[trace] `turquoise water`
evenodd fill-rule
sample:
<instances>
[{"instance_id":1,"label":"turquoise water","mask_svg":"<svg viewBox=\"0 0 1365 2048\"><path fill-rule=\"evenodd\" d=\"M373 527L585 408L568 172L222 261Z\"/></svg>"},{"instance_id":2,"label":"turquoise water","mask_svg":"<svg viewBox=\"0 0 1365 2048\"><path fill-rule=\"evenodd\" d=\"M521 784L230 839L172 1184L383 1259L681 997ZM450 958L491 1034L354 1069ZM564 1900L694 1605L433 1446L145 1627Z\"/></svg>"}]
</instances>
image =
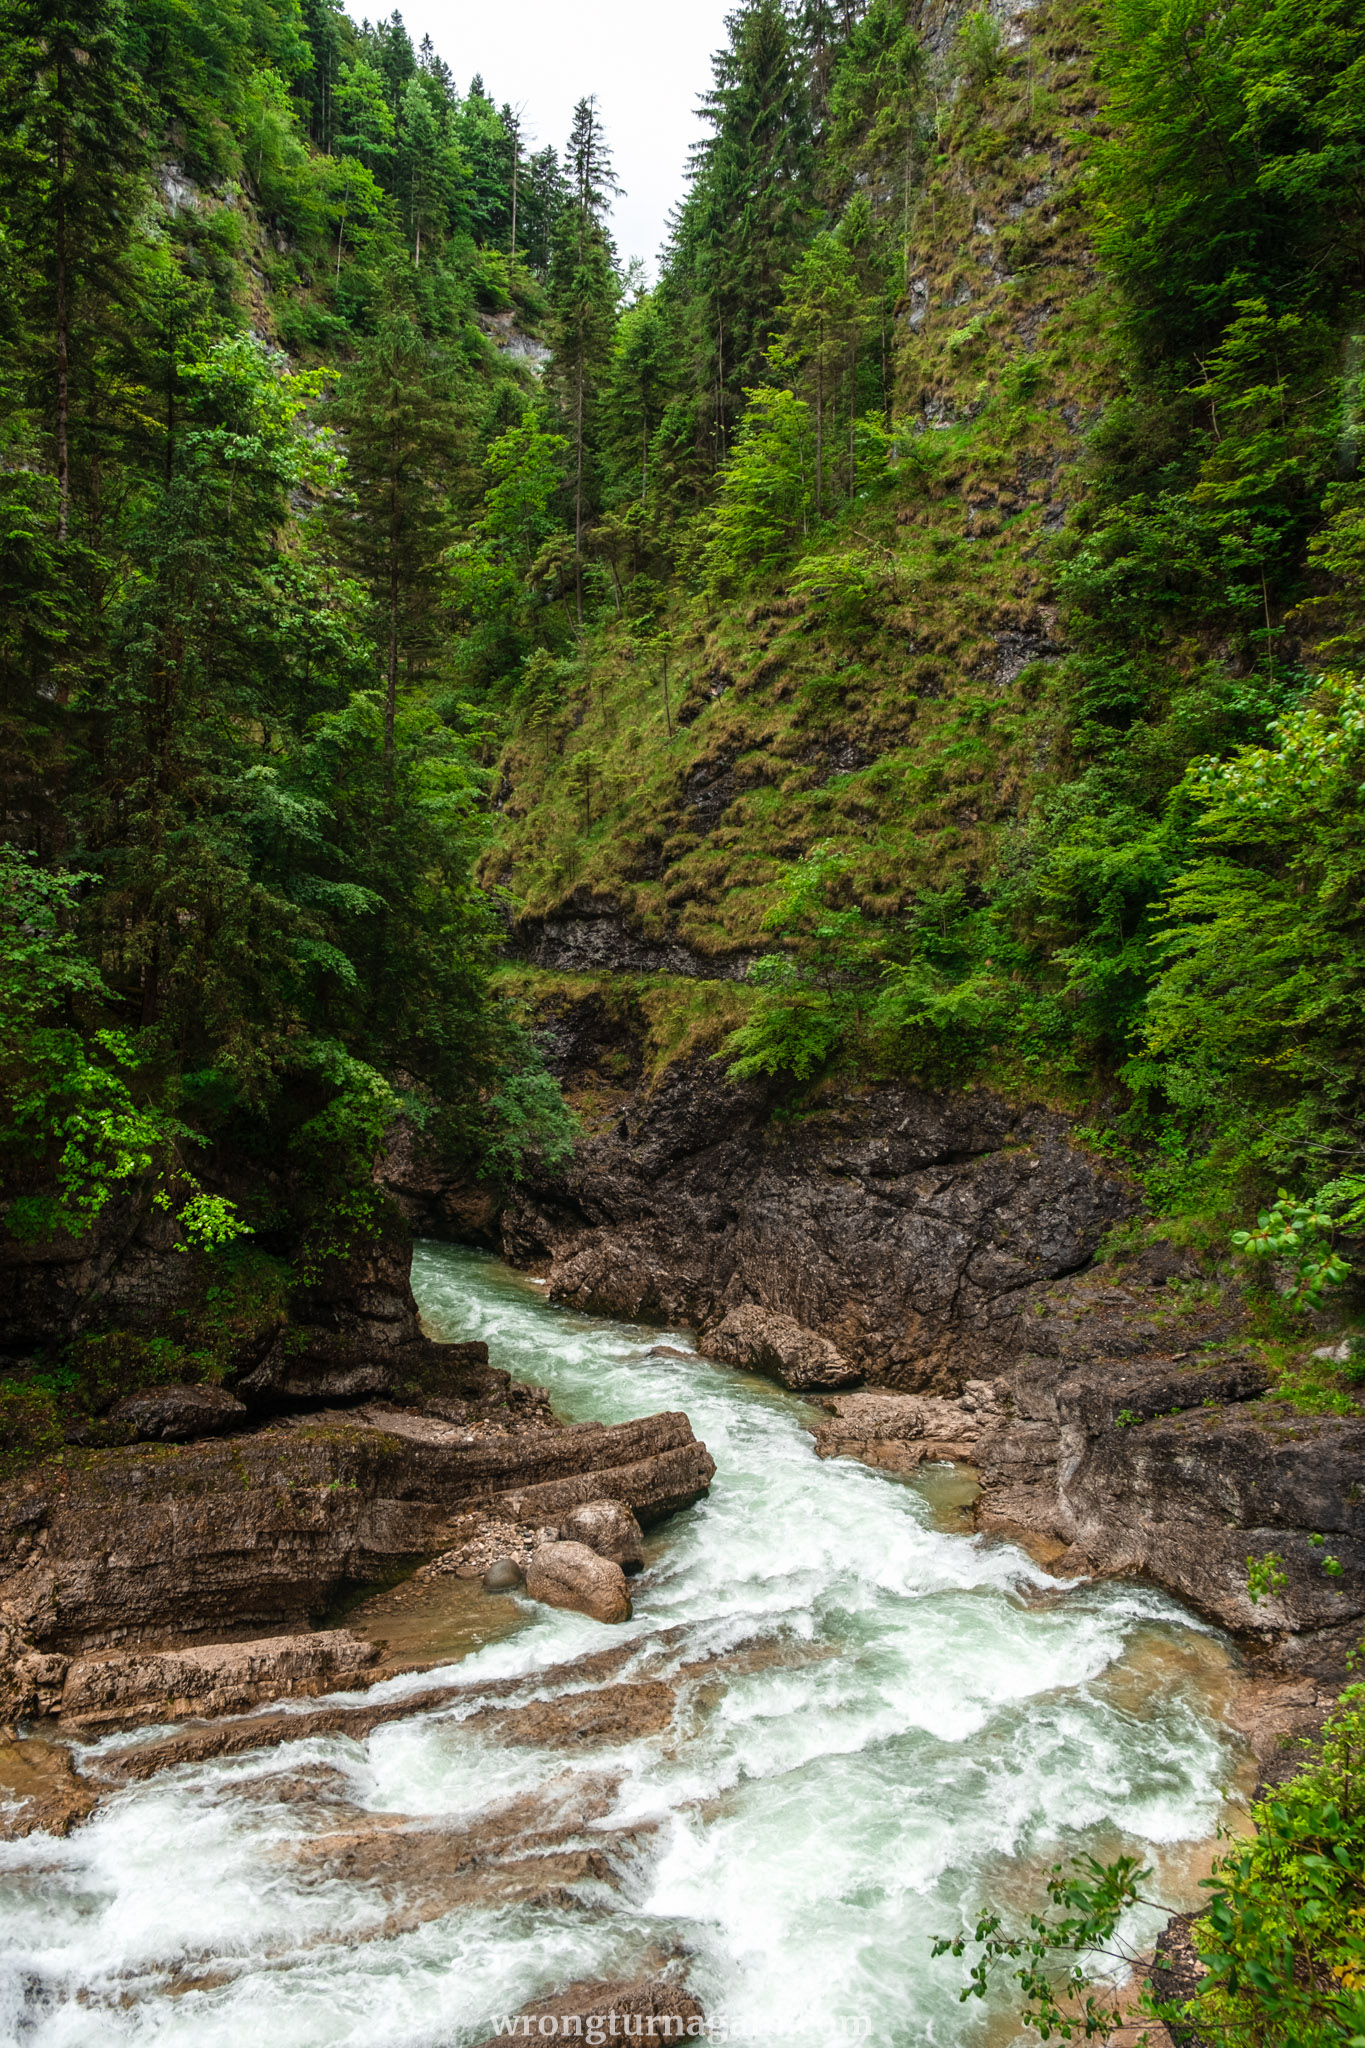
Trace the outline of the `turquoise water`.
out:
<instances>
[{"instance_id":1,"label":"turquoise water","mask_svg":"<svg viewBox=\"0 0 1365 2048\"><path fill-rule=\"evenodd\" d=\"M767 1383L696 1358L688 1337L571 1314L491 1256L431 1243L418 1248L413 1283L432 1335L487 1338L494 1362L550 1390L562 1414L611 1422L662 1408L684 1408L719 1467L709 1498L653 1533L631 1624L609 1633L584 1618L525 1605L526 1625L459 1666L460 1676L526 1674L629 1639L651 1673L666 1629L668 1669L687 1666L673 1727L608 1754L498 1748L453 1711L414 1713L361 1741L325 1740L181 1772L126 1791L72 1838L0 1847L0 2040L39 2044L192 2043L197 2047L470 2048L499 2016L570 1980L615 1976L680 1957L708 2010L734 2036L952 2044L1011 2041L1010 2017L957 2002L964 1964L930 1959L929 1942L987 1900L1024 1911L1041 1900L1041 1870L1078 1849L1140 1848L1173 1903L1223 1814L1233 1760L1216 1713L1229 1665L1220 1641L1159 1594L1131 1585L1062 1587L1014 1547L942 1531L923 1489L847 1462L815 1459L801 1402ZM614 1843L618 1882L575 1906L463 1908L396 1934L372 1886L300 1871L293 1849L315 1820L266 1782L293 1767L337 1771L360 1809L472 1825L513 1798L606 1784L605 1804L586 1832ZM661 1341L687 1356L650 1357Z\"/></svg>"}]
</instances>

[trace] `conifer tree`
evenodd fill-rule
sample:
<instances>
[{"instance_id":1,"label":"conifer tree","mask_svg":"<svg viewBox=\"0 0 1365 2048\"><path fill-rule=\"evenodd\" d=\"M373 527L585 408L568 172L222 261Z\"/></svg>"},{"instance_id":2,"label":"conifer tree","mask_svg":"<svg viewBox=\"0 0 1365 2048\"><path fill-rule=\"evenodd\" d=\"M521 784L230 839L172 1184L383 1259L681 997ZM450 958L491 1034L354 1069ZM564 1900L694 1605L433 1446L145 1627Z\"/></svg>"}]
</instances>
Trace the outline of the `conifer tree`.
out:
<instances>
[{"instance_id":1,"label":"conifer tree","mask_svg":"<svg viewBox=\"0 0 1365 2048\"><path fill-rule=\"evenodd\" d=\"M37 374L33 396L50 427L56 483L56 525L58 542L68 539L71 516L73 443L82 387L87 388L100 336L107 335L119 304L131 294L127 257L136 175L146 159L141 127L146 113L138 83L122 56L112 0L9 0L0 13L5 138L1 160L5 235L23 252L19 288L28 324L23 353Z\"/></svg>"},{"instance_id":2,"label":"conifer tree","mask_svg":"<svg viewBox=\"0 0 1365 2048\"><path fill-rule=\"evenodd\" d=\"M595 97L577 103L566 159L570 196L557 225L550 280L554 338L554 380L571 449L576 616L582 624L582 555L584 534L593 496L592 445L597 395L609 364L620 290L613 245L604 223L611 197L621 189L614 176Z\"/></svg>"},{"instance_id":3,"label":"conifer tree","mask_svg":"<svg viewBox=\"0 0 1365 2048\"><path fill-rule=\"evenodd\" d=\"M782 284L813 224L811 176L812 122L809 93L792 25L781 0L750 0L730 18L730 46L714 59L715 84L703 100L703 112L716 130L695 158L693 187L682 209L675 238L675 256L692 321L697 378L710 400L714 460L724 460L745 388L758 379Z\"/></svg>"},{"instance_id":4,"label":"conifer tree","mask_svg":"<svg viewBox=\"0 0 1365 2048\"><path fill-rule=\"evenodd\" d=\"M383 673L385 758L392 759L400 664L414 668L422 656L439 585L440 556L452 530L449 498L464 444L466 421L454 363L426 341L411 314L394 310L384 320L344 380L335 403L335 423L341 429L354 502L339 515L338 534L343 553L368 585L377 623Z\"/></svg>"}]
</instances>

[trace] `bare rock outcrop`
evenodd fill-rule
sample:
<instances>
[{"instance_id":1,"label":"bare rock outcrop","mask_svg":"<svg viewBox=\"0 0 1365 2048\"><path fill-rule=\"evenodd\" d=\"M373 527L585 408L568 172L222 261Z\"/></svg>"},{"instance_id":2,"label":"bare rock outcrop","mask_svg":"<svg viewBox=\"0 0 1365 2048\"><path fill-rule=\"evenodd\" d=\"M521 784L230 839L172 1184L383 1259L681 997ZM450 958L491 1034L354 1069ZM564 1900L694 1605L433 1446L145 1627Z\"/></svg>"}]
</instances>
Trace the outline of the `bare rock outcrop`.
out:
<instances>
[{"instance_id":1,"label":"bare rock outcrop","mask_svg":"<svg viewBox=\"0 0 1365 2048\"><path fill-rule=\"evenodd\" d=\"M116 1403L107 1417L111 1424L125 1426L136 1440L182 1442L226 1432L247 1422L247 1407L221 1387L206 1385L176 1385L142 1390Z\"/></svg>"},{"instance_id":2,"label":"bare rock outcrop","mask_svg":"<svg viewBox=\"0 0 1365 2048\"><path fill-rule=\"evenodd\" d=\"M658 2042L709 2037L710 2030L703 2005L683 1986L669 1978L658 1977L625 1982L578 1982L553 1997L537 2000L517 2014L512 2031L515 2038L544 2040L560 2038L582 2040L591 2048L607 2048L616 2039ZM496 2036L480 2048L495 2048Z\"/></svg>"},{"instance_id":3,"label":"bare rock outcrop","mask_svg":"<svg viewBox=\"0 0 1365 2048\"><path fill-rule=\"evenodd\" d=\"M843 1385L863 1377L860 1367L845 1360L828 1338L805 1328L792 1318L750 1302L731 1306L719 1324L698 1336L699 1348L707 1355L775 1377L784 1385L795 1391Z\"/></svg>"},{"instance_id":4,"label":"bare rock outcrop","mask_svg":"<svg viewBox=\"0 0 1365 2048\"><path fill-rule=\"evenodd\" d=\"M339 1630L157 1652L120 1653L73 1660L66 1669L59 1709L63 1727L87 1735L147 1722L240 1713L270 1700L312 1696L366 1684L379 1654L375 1645Z\"/></svg>"},{"instance_id":5,"label":"bare rock outcrop","mask_svg":"<svg viewBox=\"0 0 1365 2048\"><path fill-rule=\"evenodd\" d=\"M549 1269L551 1298L583 1310L716 1332L736 1309L764 1310L827 1342L849 1373L904 1391L957 1394L964 1380L997 1372L1016 1346L1020 1302L1028 1287L1085 1267L1108 1227L1134 1210L1134 1198L1112 1170L1071 1143L1064 1117L977 1089L947 1094L903 1084L863 1087L831 1083L795 1118L774 1121L775 1088L727 1081L722 1064L702 1054L680 1061L624 1101L612 1134L589 1139L561 1175L528 1175L502 1217L503 1246L513 1261Z\"/></svg>"},{"instance_id":6,"label":"bare rock outcrop","mask_svg":"<svg viewBox=\"0 0 1365 2048\"><path fill-rule=\"evenodd\" d=\"M974 1457L985 1489L977 1506L978 1525L990 1532L1039 1534L1057 1546L1057 1571L1143 1575L1262 1647L1280 1669L1322 1679L1340 1678L1365 1620L1365 1417L1305 1413L1276 1394L1256 1346L1244 1341L1245 1308L1235 1292L1191 1281L1172 1296L1172 1248L1157 1245L1132 1260L1029 1291L1019 1325L1024 1343L996 1382L1000 1405L978 1436ZM1249 1562L1273 1559L1277 1586L1254 1602L1248 1586Z\"/></svg>"},{"instance_id":7,"label":"bare rock outcrop","mask_svg":"<svg viewBox=\"0 0 1365 2048\"><path fill-rule=\"evenodd\" d=\"M113 1450L44 1465L0 1488L0 1617L30 1652L74 1654L161 1638L213 1640L254 1630L268 1636L303 1626L343 1583L379 1578L407 1558L446 1553L472 1511L515 1525L553 1526L585 1500L619 1500L646 1523L689 1505L705 1492L716 1468L683 1414L669 1413L610 1426L515 1429L515 1412L501 1432L471 1430L379 1405L360 1419L344 1411L232 1437Z\"/></svg>"},{"instance_id":8,"label":"bare rock outcrop","mask_svg":"<svg viewBox=\"0 0 1365 2048\"><path fill-rule=\"evenodd\" d=\"M993 1383L969 1380L958 1400L870 1390L827 1397L821 1404L835 1419L814 1429L816 1451L821 1458L852 1457L880 1469L909 1472L927 1460L973 1461L983 1430L1000 1418L1000 1403Z\"/></svg>"},{"instance_id":9,"label":"bare rock outcrop","mask_svg":"<svg viewBox=\"0 0 1365 2048\"><path fill-rule=\"evenodd\" d=\"M526 1572L526 1589L529 1596L551 1606L582 1612L603 1623L619 1623L631 1618L632 1607L622 1567L579 1542L555 1541L539 1545L532 1554Z\"/></svg>"}]
</instances>

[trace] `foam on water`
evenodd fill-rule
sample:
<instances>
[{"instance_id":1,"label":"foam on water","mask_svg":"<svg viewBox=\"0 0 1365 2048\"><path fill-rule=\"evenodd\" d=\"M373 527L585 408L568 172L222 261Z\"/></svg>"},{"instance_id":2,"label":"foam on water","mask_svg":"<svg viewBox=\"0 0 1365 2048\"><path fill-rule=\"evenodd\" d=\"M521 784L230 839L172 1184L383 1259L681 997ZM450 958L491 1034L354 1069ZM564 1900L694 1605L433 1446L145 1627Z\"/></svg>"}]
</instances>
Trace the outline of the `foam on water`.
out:
<instances>
[{"instance_id":1,"label":"foam on water","mask_svg":"<svg viewBox=\"0 0 1365 2048\"><path fill-rule=\"evenodd\" d=\"M680 1727L602 1756L502 1748L449 1708L385 1725L364 1741L316 1740L185 1770L124 1791L66 1843L37 1838L0 1849L0 2041L55 2048L141 2042L211 2048L427 2048L482 2040L495 2017L568 1980L630 1973L672 1948L690 1954L692 1986L737 2032L959 2047L985 2039L991 2014L957 2002L963 1964L929 1959L929 1941L989 1898L1026 1910L1041 1898L1040 1869L1075 1850L1170 1852L1213 1834L1231 1764L1214 1708L1227 1658L1214 1638L1164 1597L1134 1586L1059 1586L1015 1547L942 1532L916 1486L813 1454L801 1402L766 1383L695 1358L685 1336L666 1339L685 1358L648 1357L660 1333L570 1314L490 1256L430 1244L419 1248L413 1281L433 1335L487 1338L496 1363L549 1388L562 1414L611 1421L682 1407L719 1467L711 1497L654 1535L634 1618L612 1643L674 1629L679 1663L744 1648L687 1697ZM620 1782L601 1829L636 1831L620 1889L585 1908L467 1908L395 1936L384 1924L392 1902L366 1886L308 1872L288 1847L332 1822L269 1796L262 1782L282 1769L342 1772L351 1801L369 1811L469 1821L574 1771L599 1775L605 1761ZM596 1623L527 1604L527 1626L464 1661L464 1677L529 1674L605 1645ZM408 1678L381 1689L399 1697L431 1681Z\"/></svg>"}]
</instances>

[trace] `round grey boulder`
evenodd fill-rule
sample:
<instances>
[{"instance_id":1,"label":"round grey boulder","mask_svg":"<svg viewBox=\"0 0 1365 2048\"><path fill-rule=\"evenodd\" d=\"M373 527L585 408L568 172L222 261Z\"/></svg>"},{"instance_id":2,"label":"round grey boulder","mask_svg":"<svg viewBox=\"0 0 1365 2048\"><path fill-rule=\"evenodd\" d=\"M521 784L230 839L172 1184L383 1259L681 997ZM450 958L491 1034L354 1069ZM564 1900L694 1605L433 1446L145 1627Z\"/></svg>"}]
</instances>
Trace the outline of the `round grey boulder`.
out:
<instances>
[{"instance_id":1,"label":"round grey boulder","mask_svg":"<svg viewBox=\"0 0 1365 2048\"><path fill-rule=\"evenodd\" d=\"M499 1558L485 1572L482 1583L484 1591L490 1593L500 1593L518 1590L525 1584L524 1575L519 1565L510 1558Z\"/></svg>"},{"instance_id":2,"label":"round grey boulder","mask_svg":"<svg viewBox=\"0 0 1365 2048\"><path fill-rule=\"evenodd\" d=\"M627 1573L639 1572L644 1564L643 1541L640 1526L629 1506L615 1499L602 1499L581 1504L570 1513L561 1533L566 1540L585 1545L602 1557L612 1560Z\"/></svg>"},{"instance_id":3,"label":"round grey boulder","mask_svg":"<svg viewBox=\"0 0 1365 2048\"><path fill-rule=\"evenodd\" d=\"M563 1541L540 1544L533 1553L525 1576L529 1596L552 1606L582 1612L604 1623L619 1623L631 1618L632 1608L621 1566L580 1543Z\"/></svg>"}]
</instances>

